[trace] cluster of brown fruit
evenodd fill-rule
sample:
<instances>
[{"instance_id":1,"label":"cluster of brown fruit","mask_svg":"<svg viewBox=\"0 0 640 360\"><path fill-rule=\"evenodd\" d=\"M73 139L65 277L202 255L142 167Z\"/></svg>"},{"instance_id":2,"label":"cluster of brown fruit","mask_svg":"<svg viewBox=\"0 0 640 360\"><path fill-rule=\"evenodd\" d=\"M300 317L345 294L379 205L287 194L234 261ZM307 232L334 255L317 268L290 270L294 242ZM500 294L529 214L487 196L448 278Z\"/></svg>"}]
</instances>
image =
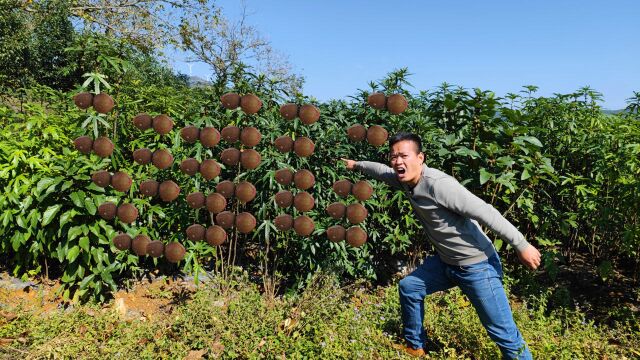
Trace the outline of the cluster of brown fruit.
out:
<instances>
[{"instance_id":1,"label":"cluster of brown fruit","mask_svg":"<svg viewBox=\"0 0 640 360\"><path fill-rule=\"evenodd\" d=\"M153 128L157 133L161 135L165 135L169 133L173 129L174 123L172 119L168 115L162 114L152 117L145 113L140 113L134 117L132 121L135 127L143 131Z\"/></svg>"},{"instance_id":2,"label":"cluster of brown fruit","mask_svg":"<svg viewBox=\"0 0 640 360\"><path fill-rule=\"evenodd\" d=\"M408 102L404 96L400 94L393 94L387 97L384 93L380 92L376 92L368 96L367 103L372 107L379 110L387 109L390 113L396 115L400 114L406 110L408 106Z\"/></svg>"},{"instance_id":3,"label":"cluster of brown fruit","mask_svg":"<svg viewBox=\"0 0 640 360\"><path fill-rule=\"evenodd\" d=\"M103 158L109 157L113 152L114 148L114 144L109 138L105 137L99 137L94 140L88 136L80 136L74 140L74 145L76 149L80 152L84 154L88 154L93 151L97 155Z\"/></svg>"},{"instance_id":4,"label":"cluster of brown fruit","mask_svg":"<svg viewBox=\"0 0 640 360\"><path fill-rule=\"evenodd\" d=\"M315 182L315 177L311 171L304 169L294 172L289 169L284 168L275 172L275 179L280 185L287 186L293 182L296 188L300 190L295 196L291 191L285 190L279 191L275 196L275 201L278 206L282 208L289 208L292 204L300 212L307 212L314 208L315 204L315 200L312 195L306 191L314 186ZM290 214L281 214L274 220L274 224L279 230L284 231L290 230L292 226L297 234L303 236L307 236L311 234L316 227L312 219L305 215L301 215L294 219Z\"/></svg>"},{"instance_id":5,"label":"cluster of brown fruit","mask_svg":"<svg viewBox=\"0 0 640 360\"><path fill-rule=\"evenodd\" d=\"M98 207L98 212L99 216L106 220L113 220L116 216L120 222L128 224L133 223L137 219L138 215L138 209L132 204L128 203L124 203L118 206L112 202L105 202Z\"/></svg>"},{"instance_id":6,"label":"cluster of brown fruit","mask_svg":"<svg viewBox=\"0 0 640 360\"><path fill-rule=\"evenodd\" d=\"M262 106L262 102L259 97L254 94L246 94L241 96L236 93L226 93L220 97L221 104L224 108L232 110L240 107L244 113L249 114L255 114L260 110Z\"/></svg>"},{"instance_id":7,"label":"cluster of brown fruit","mask_svg":"<svg viewBox=\"0 0 640 360\"><path fill-rule=\"evenodd\" d=\"M86 92L82 92L77 94L72 98L76 106L81 109L84 110L92 106L99 113L105 114L111 111L115 105L112 97L105 93L100 93L94 96L92 93Z\"/></svg>"},{"instance_id":8,"label":"cluster of brown fruit","mask_svg":"<svg viewBox=\"0 0 640 360\"><path fill-rule=\"evenodd\" d=\"M101 170L96 172L92 175L92 180L97 186L105 188L110 185L116 190L122 192L127 192L130 188L132 184L132 179L127 173L119 171L114 173L113 175L109 172L105 170Z\"/></svg>"},{"instance_id":9,"label":"cluster of brown fruit","mask_svg":"<svg viewBox=\"0 0 640 360\"><path fill-rule=\"evenodd\" d=\"M206 196L201 192L194 192L189 194L186 199L189 206L194 209L206 207L209 212L216 215L215 220L216 224L206 229L202 225L194 224L187 228L187 237L194 241L205 239L210 245L215 246L223 244L227 237L225 230L231 228L235 225L236 229L242 233L249 233L256 227L257 221L253 215L247 212L240 213L236 216L232 211L225 211L228 204L227 200L234 196L242 203L247 203L253 200L256 196L257 192L255 187L252 183L245 181L235 184L228 179L217 184L215 193L212 193Z\"/></svg>"},{"instance_id":10,"label":"cluster of brown fruit","mask_svg":"<svg viewBox=\"0 0 640 360\"><path fill-rule=\"evenodd\" d=\"M315 106L311 104L307 104L300 106L294 103L289 103L281 106L280 111L281 116L287 120L293 120L297 117L299 117L302 123L306 125L310 125L318 121L320 117L320 113L319 109Z\"/></svg>"},{"instance_id":11,"label":"cluster of brown fruit","mask_svg":"<svg viewBox=\"0 0 640 360\"><path fill-rule=\"evenodd\" d=\"M145 165L151 163L159 169L166 169L172 166L174 160L173 156L169 150L165 149L159 149L152 152L149 148L143 148L142 149L138 149L133 152L133 158L135 162L141 165Z\"/></svg>"},{"instance_id":12,"label":"cluster of brown fruit","mask_svg":"<svg viewBox=\"0 0 640 360\"><path fill-rule=\"evenodd\" d=\"M347 135L350 140L354 142L358 142L362 141L366 139L368 143L374 146L378 147L383 145L387 141L388 137L388 131L380 125L374 125L369 127L368 129L364 126L360 124L354 124L347 129Z\"/></svg>"},{"instance_id":13,"label":"cluster of brown fruit","mask_svg":"<svg viewBox=\"0 0 640 360\"><path fill-rule=\"evenodd\" d=\"M346 239L347 243L354 247L358 247L364 244L367 240L367 236L366 232L356 225L365 220L368 215L367 209L361 203L353 203L348 206L340 202L334 202L326 208L327 213L334 219L341 220L346 217L349 223L355 225L346 230L342 225L334 225L327 229L327 236L331 242L338 242ZM352 194L358 201L365 201L369 199L373 193L373 188L368 182L363 180L359 181L354 184L346 178L335 182L333 185L333 191L340 197L345 198Z\"/></svg>"},{"instance_id":14,"label":"cluster of brown fruit","mask_svg":"<svg viewBox=\"0 0 640 360\"><path fill-rule=\"evenodd\" d=\"M183 245L177 242L171 242L165 245L162 241L156 240L151 240L147 235L139 234L133 238L129 235L125 233L120 233L113 238L113 243L116 248L120 250L132 250L137 256L144 256L148 255L157 258L164 255L171 263L177 263L184 258L186 251Z\"/></svg>"},{"instance_id":15,"label":"cluster of brown fruit","mask_svg":"<svg viewBox=\"0 0 640 360\"><path fill-rule=\"evenodd\" d=\"M161 199L165 202L171 202L177 199L180 193L181 189L174 181L170 180L166 180L161 183L153 179L149 179L140 183L139 191L143 196L150 197L154 197L159 195Z\"/></svg>"},{"instance_id":16,"label":"cluster of brown fruit","mask_svg":"<svg viewBox=\"0 0 640 360\"><path fill-rule=\"evenodd\" d=\"M186 230L187 239L188 238L193 241L205 241L212 246L219 246L225 243L227 236L226 230L233 228L235 226L237 230L241 233L247 234L254 230L257 224L256 218L250 212L242 212L236 215L233 211L223 211L216 214L215 219L216 224L212 225L207 228L199 224L191 224Z\"/></svg>"},{"instance_id":17,"label":"cluster of brown fruit","mask_svg":"<svg viewBox=\"0 0 640 360\"><path fill-rule=\"evenodd\" d=\"M275 139L274 144L278 151L282 153L287 153L293 150L295 154L301 157L307 157L312 155L315 149L315 145L313 141L307 137L301 136L302 137L297 137L295 142L292 137L287 135L283 135Z\"/></svg>"}]
</instances>

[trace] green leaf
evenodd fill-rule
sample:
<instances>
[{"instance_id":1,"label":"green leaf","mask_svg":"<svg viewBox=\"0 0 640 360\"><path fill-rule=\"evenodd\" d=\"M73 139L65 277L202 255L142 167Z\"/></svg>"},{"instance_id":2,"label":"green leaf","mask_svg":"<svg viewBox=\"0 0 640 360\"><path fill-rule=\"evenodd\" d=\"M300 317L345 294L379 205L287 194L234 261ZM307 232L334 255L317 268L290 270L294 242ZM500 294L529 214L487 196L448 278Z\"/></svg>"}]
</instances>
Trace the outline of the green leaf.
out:
<instances>
[{"instance_id":1,"label":"green leaf","mask_svg":"<svg viewBox=\"0 0 640 360\"><path fill-rule=\"evenodd\" d=\"M520 138L523 140L528 142L538 147L543 147L543 145L540 141L540 140L533 136L522 136L518 138Z\"/></svg>"},{"instance_id":2,"label":"green leaf","mask_svg":"<svg viewBox=\"0 0 640 360\"><path fill-rule=\"evenodd\" d=\"M481 185L485 183L493 177L494 176L490 173L484 168L480 168L480 183Z\"/></svg>"},{"instance_id":3,"label":"green leaf","mask_svg":"<svg viewBox=\"0 0 640 360\"><path fill-rule=\"evenodd\" d=\"M80 208L84 208L84 203L85 193L82 191L77 191L70 194L70 197L75 206Z\"/></svg>"},{"instance_id":4,"label":"green leaf","mask_svg":"<svg viewBox=\"0 0 640 360\"><path fill-rule=\"evenodd\" d=\"M79 246L76 245L69 249L67 253L66 258L69 262L73 262L78 256L80 252L80 250Z\"/></svg>"},{"instance_id":5,"label":"green leaf","mask_svg":"<svg viewBox=\"0 0 640 360\"><path fill-rule=\"evenodd\" d=\"M88 211L90 215L95 215L97 210L97 209L91 198L85 198L84 203L85 203L85 207Z\"/></svg>"},{"instance_id":6,"label":"green leaf","mask_svg":"<svg viewBox=\"0 0 640 360\"><path fill-rule=\"evenodd\" d=\"M519 179L524 180L525 180L531 177L531 176L526 168L522 171L521 178Z\"/></svg>"},{"instance_id":7,"label":"green leaf","mask_svg":"<svg viewBox=\"0 0 640 360\"><path fill-rule=\"evenodd\" d=\"M42 217L42 226L45 226L49 224L54 218L62 206L61 204L57 204L57 205L50 206L44 213Z\"/></svg>"},{"instance_id":8,"label":"green leaf","mask_svg":"<svg viewBox=\"0 0 640 360\"><path fill-rule=\"evenodd\" d=\"M80 238L79 243L80 248L88 252L89 250L89 246L90 240L88 236L84 236Z\"/></svg>"}]
</instances>

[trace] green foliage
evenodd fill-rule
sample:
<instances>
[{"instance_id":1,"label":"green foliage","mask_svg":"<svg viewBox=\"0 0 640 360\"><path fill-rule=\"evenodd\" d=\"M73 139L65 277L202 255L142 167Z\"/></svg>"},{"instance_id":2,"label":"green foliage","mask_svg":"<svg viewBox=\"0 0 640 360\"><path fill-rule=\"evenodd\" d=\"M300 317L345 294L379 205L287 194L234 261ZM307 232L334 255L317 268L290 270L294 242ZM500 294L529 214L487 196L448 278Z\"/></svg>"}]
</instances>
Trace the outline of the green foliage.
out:
<instances>
[{"instance_id":1,"label":"green foliage","mask_svg":"<svg viewBox=\"0 0 640 360\"><path fill-rule=\"evenodd\" d=\"M392 346L400 342L401 319L396 286L381 288L372 293L356 285L340 289L337 279L323 275L314 276L300 294L268 300L248 280L246 275L229 283L211 280L185 302L177 300L186 296L181 289L158 297L172 305L162 307L166 313L148 313L145 321L123 321L115 310L85 305L66 310L52 310L48 315L24 311L16 320L0 325L0 338L17 340L0 348L8 357L23 356L38 358L184 358L189 354L217 358L289 358L374 359L385 358L404 359L409 357ZM630 324L621 324L615 328L599 327L586 320L581 312L546 315L544 310L530 310L518 303L513 303L514 316L535 358L574 359L634 358L638 356L638 338ZM479 359L499 358L499 352L482 327L472 306L458 290L430 295L425 302L426 315L425 324L428 335L441 347L430 352L431 358L448 359L474 358Z\"/></svg>"}]
</instances>

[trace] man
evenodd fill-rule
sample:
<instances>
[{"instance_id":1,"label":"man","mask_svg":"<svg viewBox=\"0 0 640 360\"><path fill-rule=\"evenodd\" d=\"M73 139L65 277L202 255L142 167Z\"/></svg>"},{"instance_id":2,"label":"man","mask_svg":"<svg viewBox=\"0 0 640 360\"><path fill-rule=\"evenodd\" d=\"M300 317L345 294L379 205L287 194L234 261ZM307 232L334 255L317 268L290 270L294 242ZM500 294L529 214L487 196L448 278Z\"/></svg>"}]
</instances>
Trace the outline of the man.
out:
<instances>
[{"instance_id":1,"label":"man","mask_svg":"<svg viewBox=\"0 0 640 360\"><path fill-rule=\"evenodd\" d=\"M540 263L540 254L536 248L529 244L521 233L494 208L470 192L452 177L440 171L426 166L420 136L402 131L389 139L391 167L374 162L343 159L348 170L358 170L397 189L404 191L438 255L430 256L413 272L399 282L399 292L403 323L403 335L407 344L404 351L412 355L423 356L427 340L423 325L424 313L424 298L429 294L456 286L461 288L475 308L485 329L501 350L503 357L509 359L532 359L531 354L516 325L501 280L503 275L499 258L490 240L482 231L480 225L487 227L515 248L522 263L531 269L536 269Z\"/></svg>"}]
</instances>

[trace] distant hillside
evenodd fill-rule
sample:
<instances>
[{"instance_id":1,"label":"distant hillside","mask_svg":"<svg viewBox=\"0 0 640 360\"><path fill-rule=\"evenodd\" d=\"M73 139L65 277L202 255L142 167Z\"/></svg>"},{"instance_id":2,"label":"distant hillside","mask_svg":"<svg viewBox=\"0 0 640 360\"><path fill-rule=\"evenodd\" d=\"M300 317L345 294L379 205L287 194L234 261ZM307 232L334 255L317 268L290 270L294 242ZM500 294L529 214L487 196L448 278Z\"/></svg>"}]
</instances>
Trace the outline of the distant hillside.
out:
<instances>
[{"instance_id":1,"label":"distant hillside","mask_svg":"<svg viewBox=\"0 0 640 360\"><path fill-rule=\"evenodd\" d=\"M600 111L605 114L616 114L626 111L623 109L613 110L605 109L604 109Z\"/></svg>"},{"instance_id":2,"label":"distant hillside","mask_svg":"<svg viewBox=\"0 0 640 360\"><path fill-rule=\"evenodd\" d=\"M188 83L189 87L207 86L212 85L212 82L197 76L189 76L188 79Z\"/></svg>"}]
</instances>

